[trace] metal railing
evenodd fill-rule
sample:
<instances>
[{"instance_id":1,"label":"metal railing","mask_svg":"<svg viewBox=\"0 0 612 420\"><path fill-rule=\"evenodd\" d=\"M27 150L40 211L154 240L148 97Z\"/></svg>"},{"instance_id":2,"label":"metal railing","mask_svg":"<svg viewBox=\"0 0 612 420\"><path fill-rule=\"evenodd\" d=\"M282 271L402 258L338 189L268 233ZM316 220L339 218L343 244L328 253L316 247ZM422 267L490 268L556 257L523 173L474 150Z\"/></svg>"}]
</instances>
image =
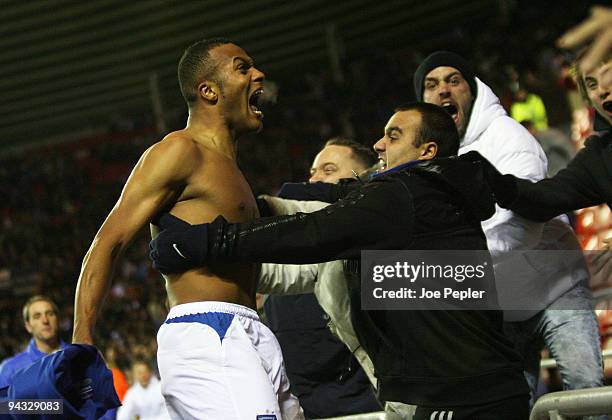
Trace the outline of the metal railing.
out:
<instances>
[{"instance_id":1,"label":"metal railing","mask_svg":"<svg viewBox=\"0 0 612 420\"><path fill-rule=\"evenodd\" d=\"M557 420L563 420L583 416L612 414L612 386L549 393L539 398L531 412L530 416L530 420L542 420L546 419Z\"/></svg>"}]
</instances>

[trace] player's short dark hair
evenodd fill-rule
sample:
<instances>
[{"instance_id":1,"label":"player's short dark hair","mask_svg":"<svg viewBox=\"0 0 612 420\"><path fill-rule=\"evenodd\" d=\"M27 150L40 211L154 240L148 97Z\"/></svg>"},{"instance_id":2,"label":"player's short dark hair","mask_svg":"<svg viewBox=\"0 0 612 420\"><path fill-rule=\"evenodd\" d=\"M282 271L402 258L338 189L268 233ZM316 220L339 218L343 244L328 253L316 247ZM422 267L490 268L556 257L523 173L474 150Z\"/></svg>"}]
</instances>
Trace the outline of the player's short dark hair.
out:
<instances>
[{"instance_id":1,"label":"player's short dark hair","mask_svg":"<svg viewBox=\"0 0 612 420\"><path fill-rule=\"evenodd\" d=\"M352 139L343 137L332 137L325 143L324 147L333 145L340 146L344 146L350 148L353 154L353 158L365 168L367 168L373 165L377 162L377 156L372 149Z\"/></svg>"},{"instance_id":2,"label":"player's short dark hair","mask_svg":"<svg viewBox=\"0 0 612 420\"><path fill-rule=\"evenodd\" d=\"M210 51L216 47L234 42L224 38L212 38L198 41L186 48L178 64L178 77L180 89L183 97L190 107L198 98L197 85L203 80L211 80L218 84L222 85L221 81L217 73L218 65L210 56Z\"/></svg>"},{"instance_id":3,"label":"player's short dark hair","mask_svg":"<svg viewBox=\"0 0 612 420\"><path fill-rule=\"evenodd\" d=\"M22 315L25 322L29 322L29 309L32 304L36 302L43 301L50 303L55 312L56 315L59 316L59 309L55 302L49 297L44 295L34 295L27 300L22 309Z\"/></svg>"},{"instance_id":4,"label":"player's short dark hair","mask_svg":"<svg viewBox=\"0 0 612 420\"><path fill-rule=\"evenodd\" d=\"M412 102L396 108L395 112L415 110L421 114L421 124L416 134L414 146L418 147L429 141L435 142L438 146L437 157L447 157L457 155L459 147L459 135L455 124L451 116L442 108L433 104L421 102Z\"/></svg>"}]
</instances>

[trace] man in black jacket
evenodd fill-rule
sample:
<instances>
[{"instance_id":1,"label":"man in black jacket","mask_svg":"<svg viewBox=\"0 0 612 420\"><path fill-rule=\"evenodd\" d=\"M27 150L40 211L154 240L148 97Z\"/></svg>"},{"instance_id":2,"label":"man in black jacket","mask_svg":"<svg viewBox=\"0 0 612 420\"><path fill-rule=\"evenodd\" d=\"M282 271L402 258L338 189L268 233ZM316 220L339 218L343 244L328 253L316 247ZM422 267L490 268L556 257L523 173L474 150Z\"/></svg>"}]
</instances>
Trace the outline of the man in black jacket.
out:
<instances>
[{"instance_id":1,"label":"man in black jacket","mask_svg":"<svg viewBox=\"0 0 612 420\"><path fill-rule=\"evenodd\" d=\"M385 161L387 170L372 181L332 205L314 213L261 219L250 223L230 224L220 217L211 224L191 226L168 214L161 217L163 232L151 243L154 266L162 272L182 271L208 261L253 261L287 263L309 263L340 259L358 259L362 250L374 249L431 250L486 250L486 241L479 223L493 214L494 208L490 192L474 187L483 184L481 166L468 161L433 158L455 156L458 148L458 134L453 120L438 106L420 103L398 109L386 125L384 136L376 143L376 149ZM378 391L381 401L417 405L414 419L429 419L433 414L455 419L522 419L528 416L528 389L521 370L518 356L502 333L502 317L500 311L388 310L362 310L360 283L354 280L358 264L348 263L347 267L353 324L360 342L372 359L378 381Z\"/></svg>"}]
</instances>

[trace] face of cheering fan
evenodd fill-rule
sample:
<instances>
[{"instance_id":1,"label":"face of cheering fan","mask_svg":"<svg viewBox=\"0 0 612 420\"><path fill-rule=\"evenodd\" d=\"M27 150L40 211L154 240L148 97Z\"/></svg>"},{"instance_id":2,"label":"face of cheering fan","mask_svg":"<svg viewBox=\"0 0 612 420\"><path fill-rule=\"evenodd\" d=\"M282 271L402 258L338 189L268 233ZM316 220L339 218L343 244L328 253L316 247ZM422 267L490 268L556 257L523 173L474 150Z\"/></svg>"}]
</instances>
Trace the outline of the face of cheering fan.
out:
<instances>
[{"instance_id":1,"label":"face of cheering fan","mask_svg":"<svg viewBox=\"0 0 612 420\"><path fill-rule=\"evenodd\" d=\"M351 147L340 145L327 145L317 155L314 160L311 168L309 182L312 183L317 182L336 183L343 178L353 178L355 173L359 174L367 168L355 159Z\"/></svg>"},{"instance_id":2,"label":"face of cheering fan","mask_svg":"<svg viewBox=\"0 0 612 420\"><path fill-rule=\"evenodd\" d=\"M423 98L424 102L431 103L442 107L450 114L456 124L460 139L465 135L471 114L474 98L469 85L461 73L455 68L451 67L441 66L430 71L426 76L424 81Z\"/></svg>"},{"instance_id":3,"label":"face of cheering fan","mask_svg":"<svg viewBox=\"0 0 612 420\"><path fill-rule=\"evenodd\" d=\"M389 120L385 127L384 136L374 144L374 149L383 163L382 171L416 160L425 160L433 158L437 151L437 146L435 142L425 142L417 146L417 138L422 121L421 115L417 110L397 111Z\"/></svg>"},{"instance_id":4,"label":"face of cheering fan","mask_svg":"<svg viewBox=\"0 0 612 420\"><path fill-rule=\"evenodd\" d=\"M612 123L612 85L601 83L601 75L605 72L612 72L612 59L611 59L591 72L583 75L583 80L589 100L598 113Z\"/></svg>"}]
</instances>

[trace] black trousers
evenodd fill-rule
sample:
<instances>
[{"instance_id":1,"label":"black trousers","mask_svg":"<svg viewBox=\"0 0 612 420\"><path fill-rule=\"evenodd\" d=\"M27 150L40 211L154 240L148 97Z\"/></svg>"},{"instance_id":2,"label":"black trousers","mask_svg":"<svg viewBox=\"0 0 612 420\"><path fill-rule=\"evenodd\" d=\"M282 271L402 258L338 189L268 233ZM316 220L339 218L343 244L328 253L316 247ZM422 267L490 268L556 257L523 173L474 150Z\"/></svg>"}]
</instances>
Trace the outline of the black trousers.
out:
<instances>
[{"instance_id":1,"label":"black trousers","mask_svg":"<svg viewBox=\"0 0 612 420\"><path fill-rule=\"evenodd\" d=\"M413 420L525 420L529 418L529 397L526 395L475 406L439 407L429 407L417 406Z\"/></svg>"}]
</instances>

